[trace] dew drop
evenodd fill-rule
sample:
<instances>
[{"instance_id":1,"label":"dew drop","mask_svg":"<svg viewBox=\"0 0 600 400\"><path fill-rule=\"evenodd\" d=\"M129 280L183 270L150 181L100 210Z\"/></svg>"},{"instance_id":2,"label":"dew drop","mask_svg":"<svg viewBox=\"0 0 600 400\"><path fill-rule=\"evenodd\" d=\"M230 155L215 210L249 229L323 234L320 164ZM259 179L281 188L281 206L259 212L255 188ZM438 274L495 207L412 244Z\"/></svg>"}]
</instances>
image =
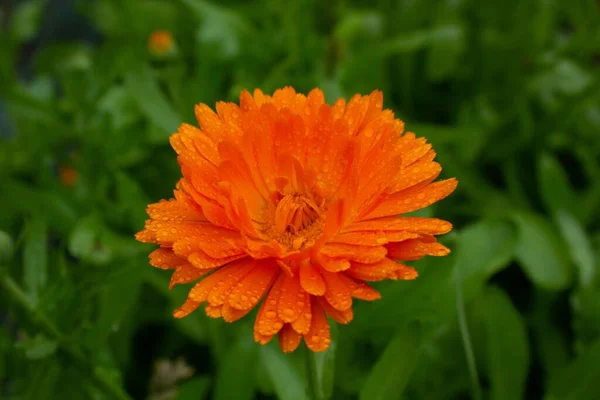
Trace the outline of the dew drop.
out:
<instances>
[{"instance_id":1,"label":"dew drop","mask_svg":"<svg viewBox=\"0 0 600 400\"><path fill-rule=\"evenodd\" d=\"M286 308L283 310L283 314L288 317L292 317L294 315L294 311L290 308Z\"/></svg>"},{"instance_id":2,"label":"dew drop","mask_svg":"<svg viewBox=\"0 0 600 400\"><path fill-rule=\"evenodd\" d=\"M267 311L266 314L267 317L270 318L274 318L276 315L277 314L273 311Z\"/></svg>"}]
</instances>

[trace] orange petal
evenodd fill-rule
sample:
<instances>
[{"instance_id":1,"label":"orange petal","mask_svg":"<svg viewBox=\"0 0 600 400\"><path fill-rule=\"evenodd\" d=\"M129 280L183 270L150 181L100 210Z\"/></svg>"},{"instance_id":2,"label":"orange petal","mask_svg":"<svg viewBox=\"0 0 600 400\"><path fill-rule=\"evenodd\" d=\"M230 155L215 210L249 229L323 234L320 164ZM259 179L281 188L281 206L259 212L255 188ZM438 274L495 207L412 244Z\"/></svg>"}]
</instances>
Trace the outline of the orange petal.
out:
<instances>
[{"instance_id":1,"label":"orange petal","mask_svg":"<svg viewBox=\"0 0 600 400\"><path fill-rule=\"evenodd\" d=\"M326 301L319 299L319 303L323 308L329 316L330 316L337 322L341 324L347 324L351 322L353 318L353 312L352 307L348 308L347 310L341 311L333 307Z\"/></svg>"},{"instance_id":2,"label":"orange petal","mask_svg":"<svg viewBox=\"0 0 600 400\"><path fill-rule=\"evenodd\" d=\"M445 256L451 251L446 247L436 241L428 243L415 239L412 240L407 240L403 242L395 243L391 243L387 246L388 250L388 257L398 260L417 260L427 255L434 256Z\"/></svg>"},{"instance_id":3,"label":"orange petal","mask_svg":"<svg viewBox=\"0 0 600 400\"><path fill-rule=\"evenodd\" d=\"M232 144L227 144L223 143L219 145L219 150L224 160L219 166L218 171L220 181L226 181L232 183L232 189L238 191L243 197L250 209L257 212L257 214L252 214L253 218L259 218L265 203L263 196L255 184L254 179L241 151Z\"/></svg>"},{"instance_id":4,"label":"orange petal","mask_svg":"<svg viewBox=\"0 0 600 400\"><path fill-rule=\"evenodd\" d=\"M254 333L254 338L256 342L262 345L266 345L273 337L276 334L268 335L263 335L259 333L255 330Z\"/></svg>"},{"instance_id":5,"label":"orange petal","mask_svg":"<svg viewBox=\"0 0 600 400\"><path fill-rule=\"evenodd\" d=\"M175 253L186 257L194 253L202 252L213 258L224 258L241 255L245 253L241 247L241 237L239 233L233 238L228 238L225 234L219 233L215 233L208 235L191 234L180 238L175 241L173 245L173 249Z\"/></svg>"},{"instance_id":6,"label":"orange petal","mask_svg":"<svg viewBox=\"0 0 600 400\"><path fill-rule=\"evenodd\" d=\"M186 264L186 260L174 254L171 248L159 248L150 253L149 258L149 264L157 268L164 269L173 269L178 267L184 264Z\"/></svg>"},{"instance_id":7,"label":"orange petal","mask_svg":"<svg viewBox=\"0 0 600 400\"><path fill-rule=\"evenodd\" d=\"M455 178L445 180L433 183L423 187L418 186L395 193L390 196L366 216L362 219L372 219L411 212L428 206L446 197L454 191L458 183Z\"/></svg>"},{"instance_id":8,"label":"orange petal","mask_svg":"<svg viewBox=\"0 0 600 400\"><path fill-rule=\"evenodd\" d=\"M339 199L329 206L329 207L325 214L325 220L323 234L319 241L318 245L315 247L319 248L333 236L337 233L342 226L345 219L345 214L347 213L348 203L343 199Z\"/></svg>"},{"instance_id":9,"label":"orange petal","mask_svg":"<svg viewBox=\"0 0 600 400\"><path fill-rule=\"evenodd\" d=\"M222 307L220 306L211 306L210 304L205 306L205 314L211 318L220 318L222 315Z\"/></svg>"},{"instance_id":10,"label":"orange petal","mask_svg":"<svg viewBox=\"0 0 600 400\"><path fill-rule=\"evenodd\" d=\"M395 271L394 274L396 279L405 280L411 280L415 279L419 276L418 275L417 271L413 268L402 264L400 264L401 268Z\"/></svg>"},{"instance_id":11,"label":"orange petal","mask_svg":"<svg viewBox=\"0 0 600 400\"><path fill-rule=\"evenodd\" d=\"M403 166L405 167L410 165L420 159L428 153L431 149L431 144L427 143L426 139L422 137L417 138L414 133L410 132L406 132L401 138L402 143L400 144L401 152L403 159Z\"/></svg>"},{"instance_id":12,"label":"orange petal","mask_svg":"<svg viewBox=\"0 0 600 400\"><path fill-rule=\"evenodd\" d=\"M302 288L297 274L291 277L287 275L283 278L283 282L278 303L278 315L281 320L288 323L295 321L302 312L304 307L305 293Z\"/></svg>"},{"instance_id":13,"label":"orange petal","mask_svg":"<svg viewBox=\"0 0 600 400\"><path fill-rule=\"evenodd\" d=\"M314 297L312 300L312 318L309 332L304 337L305 342L310 350L317 352L325 351L330 346L330 327L325 313L323 309Z\"/></svg>"},{"instance_id":14,"label":"orange petal","mask_svg":"<svg viewBox=\"0 0 600 400\"><path fill-rule=\"evenodd\" d=\"M146 211L151 219L163 221L201 221L205 220L203 215L191 209L184 203L175 199L169 200L162 200L156 203L148 205Z\"/></svg>"},{"instance_id":15,"label":"orange petal","mask_svg":"<svg viewBox=\"0 0 600 400\"><path fill-rule=\"evenodd\" d=\"M157 242L156 233L148 229L143 229L143 230L135 234L135 239L140 242L145 243L155 243ZM149 219L147 222L150 221Z\"/></svg>"},{"instance_id":16,"label":"orange petal","mask_svg":"<svg viewBox=\"0 0 600 400\"><path fill-rule=\"evenodd\" d=\"M257 268L257 262L248 258L235 263L235 268L230 269L228 274L213 285L207 297L209 303L214 306L218 306L223 305L230 294L231 288L249 274L253 269Z\"/></svg>"},{"instance_id":17,"label":"orange petal","mask_svg":"<svg viewBox=\"0 0 600 400\"><path fill-rule=\"evenodd\" d=\"M253 110L257 108L257 105L252 95L253 94L250 94L248 90L244 89L240 94L240 108L242 111L246 111Z\"/></svg>"},{"instance_id":18,"label":"orange petal","mask_svg":"<svg viewBox=\"0 0 600 400\"><path fill-rule=\"evenodd\" d=\"M292 352L297 349L298 345L299 345L302 338L302 335L298 333L292 328L290 324L285 324L279 333L278 338L279 336L279 341L280 347L284 353L288 353Z\"/></svg>"},{"instance_id":19,"label":"orange petal","mask_svg":"<svg viewBox=\"0 0 600 400\"><path fill-rule=\"evenodd\" d=\"M225 304L222 305L222 315L223 319L227 322L232 322L236 321L240 319L249 313L252 309L253 308L250 308L246 310L239 310L229 306L226 302Z\"/></svg>"},{"instance_id":20,"label":"orange petal","mask_svg":"<svg viewBox=\"0 0 600 400\"><path fill-rule=\"evenodd\" d=\"M321 189L327 198L334 198L335 194L346 184L348 175L356 156L355 152L356 146L351 139L351 133L345 121L335 120L330 105L320 105L312 118L307 122L306 135L303 139L305 143L300 145L305 148L304 157L300 159L304 165L313 167L317 173L316 185Z\"/></svg>"},{"instance_id":21,"label":"orange petal","mask_svg":"<svg viewBox=\"0 0 600 400\"><path fill-rule=\"evenodd\" d=\"M294 330L300 334L307 334L310 328L312 317L311 300L311 296L306 292L304 297L305 297L303 309L300 315L291 325Z\"/></svg>"},{"instance_id":22,"label":"orange petal","mask_svg":"<svg viewBox=\"0 0 600 400\"><path fill-rule=\"evenodd\" d=\"M196 221L176 222L171 221L149 220L146 225L147 229L153 231L156 235L158 241L162 244L170 245L171 243L188 238L197 238L201 245L207 246L208 245L218 246L220 241L214 238L223 238L223 242L227 244L237 243L242 238L239 232L217 226L209 222ZM173 249L178 253L177 249Z\"/></svg>"},{"instance_id":23,"label":"orange petal","mask_svg":"<svg viewBox=\"0 0 600 400\"><path fill-rule=\"evenodd\" d=\"M236 262L233 262L217 270L199 282L190 290L189 297L194 300L200 302L206 301L212 289L221 285L221 282L228 281L232 275L237 275L240 269L240 265L246 265L249 261L244 259Z\"/></svg>"},{"instance_id":24,"label":"orange petal","mask_svg":"<svg viewBox=\"0 0 600 400\"><path fill-rule=\"evenodd\" d=\"M256 334L258 333L260 337L268 336L270 337L277 333L283 326L283 321L278 317L277 312L278 301L285 276L284 274L280 274L273 285L262 303L255 321L254 330L256 339Z\"/></svg>"},{"instance_id":25,"label":"orange petal","mask_svg":"<svg viewBox=\"0 0 600 400\"><path fill-rule=\"evenodd\" d=\"M176 269L172 275L170 282L169 288L171 289L177 284L183 284L192 282L201 277L209 272L208 270L201 270L194 267L189 263L185 263L185 264L178 267Z\"/></svg>"},{"instance_id":26,"label":"orange petal","mask_svg":"<svg viewBox=\"0 0 600 400\"><path fill-rule=\"evenodd\" d=\"M236 260L247 257L245 254L241 254L223 258L213 258L200 251L192 254L186 259L195 267L199 269L213 269L224 265Z\"/></svg>"},{"instance_id":27,"label":"orange petal","mask_svg":"<svg viewBox=\"0 0 600 400\"><path fill-rule=\"evenodd\" d=\"M333 258L343 258L362 263L371 263L376 262L384 258L387 253L386 247L379 246L375 247L371 246L364 246L336 243L328 243L323 246L321 251L323 255Z\"/></svg>"},{"instance_id":28,"label":"orange petal","mask_svg":"<svg viewBox=\"0 0 600 400\"><path fill-rule=\"evenodd\" d=\"M332 258L321 256L317 257L315 261L325 270L331 272L338 272L346 270L350 267L350 263L348 260L340 258Z\"/></svg>"},{"instance_id":29,"label":"orange petal","mask_svg":"<svg viewBox=\"0 0 600 400\"><path fill-rule=\"evenodd\" d=\"M256 262L257 266L236 285L231 290L228 300L229 305L240 310L247 310L252 308L257 304L264 294L272 284L274 279L278 276L280 270L277 264L272 260L261 260Z\"/></svg>"},{"instance_id":30,"label":"orange petal","mask_svg":"<svg viewBox=\"0 0 600 400\"><path fill-rule=\"evenodd\" d=\"M201 208L207 220L216 226L228 229L236 229L235 225L230 221L222 205L200 193L192 184L189 179L183 178L178 182L183 191L197 203Z\"/></svg>"},{"instance_id":31,"label":"orange petal","mask_svg":"<svg viewBox=\"0 0 600 400\"><path fill-rule=\"evenodd\" d=\"M396 136L389 126L380 128L386 133L381 136L380 143L371 152L364 161L364 165L360 172L361 176L360 183L356 197L353 201L356 212L359 215L365 211L371 209L374 204L379 201L382 196L390 192L390 183L394 181L402 169L402 159L400 155L394 153L390 154L392 147L392 138ZM389 149L383 151L380 149Z\"/></svg>"},{"instance_id":32,"label":"orange petal","mask_svg":"<svg viewBox=\"0 0 600 400\"><path fill-rule=\"evenodd\" d=\"M204 134L210 137L214 142L219 142L223 140L223 125L218 116L210 107L205 104L198 104L195 108L195 115L200 126Z\"/></svg>"},{"instance_id":33,"label":"orange petal","mask_svg":"<svg viewBox=\"0 0 600 400\"><path fill-rule=\"evenodd\" d=\"M351 268L344 273L358 279L368 281L377 281L387 279L396 278L395 271L402 268L402 265L395 262L386 257L378 262L370 264L358 263L352 263Z\"/></svg>"},{"instance_id":34,"label":"orange petal","mask_svg":"<svg viewBox=\"0 0 600 400\"><path fill-rule=\"evenodd\" d=\"M425 162L421 163L419 162L403 169L401 171L396 178L396 182L392 187L394 193L411 187L423 182L431 182L437 178L443 169L438 162Z\"/></svg>"},{"instance_id":35,"label":"orange petal","mask_svg":"<svg viewBox=\"0 0 600 400\"><path fill-rule=\"evenodd\" d=\"M375 289L369 285L362 281L359 281L347 276L343 275L342 276L344 279L345 284L349 287L352 297L363 300L367 301L371 301L376 300L381 298L381 294Z\"/></svg>"},{"instance_id":36,"label":"orange petal","mask_svg":"<svg viewBox=\"0 0 600 400\"><path fill-rule=\"evenodd\" d=\"M318 269L309 262L305 262L301 264L299 270L299 274L300 282L302 287L306 292L316 296L320 296L324 294L326 290L325 282Z\"/></svg>"},{"instance_id":37,"label":"orange petal","mask_svg":"<svg viewBox=\"0 0 600 400\"><path fill-rule=\"evenodd\" d=\"M358 231L342 233L337 235L331 239L330 243L338 243L359 245L372 246L380 246L393 241L400 241L413 238L417 238L419 235L413 232L399 231L381 231L374 230L370 231Z\"/></svg>"},{"instance_id":38,"label":"orange petal","mask_svg":"<svg viewBox=\"0 0 600 400\"><path fill-rule=\"evenodd\" d=\"M215 142L196 127L184 123L178 128L178 132L172 135L169 139L171 145L178 155L192 159L201 157L212 164L217 165L220 161Z\"/></svg>"},{"instance_id":39,"label":"orange petal","mask_svg":"<svg viewBox=\"0 0 600 400\"><path fill-rule=\"evenodd\" d=\"M196 309L197 309L202 302L200 301L196 301L189 297L188 297L182 306L175 310L173 314L174 317L179 319L184 317L188 315Z\"/></svg>"},{"instance_id":40,"label":"orange petal","mask_svg":"<svg viewBox=\"0 0 600 400\"><path fill-rule=\"evenodd\" d=\"M342 233L356 232L367 231L365 232L378 231L388 232L403 231L434 235L444 234L448 232L452 229L452 224L446 221L433 218L411 217L394 217L396 216L358 222L351 224L343 229Z\"/></svg>"},{"instance_id":41,"label":"orange petal","mask_svg":"<svg viewBox=\"0 0 600 400\"><path fill-rule=\"evenodd\" d=\"M325 299L335 308L342 311L351 308L352 304L352 298L348 287L340 277L341 274L324 271L322 272L327 288L327 289L324 295Z\"/></svg>"}]
</instances>

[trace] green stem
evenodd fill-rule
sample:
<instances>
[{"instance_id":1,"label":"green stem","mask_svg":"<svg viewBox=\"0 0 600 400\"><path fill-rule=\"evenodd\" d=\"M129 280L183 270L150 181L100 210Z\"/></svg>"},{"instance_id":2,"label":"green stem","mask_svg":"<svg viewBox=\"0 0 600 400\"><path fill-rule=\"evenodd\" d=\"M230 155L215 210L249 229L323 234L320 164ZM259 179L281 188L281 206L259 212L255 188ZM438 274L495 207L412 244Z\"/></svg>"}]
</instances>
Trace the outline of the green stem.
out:
<instances>
[{"instance_id":1,"label":"green stem","mask_svg":"<svg viewBox=\"0 0 600 400\"><path fill-rule=\"evenodd\" d=\"M42 312L13 279L8 276L3 276L0 282L6 293L27 312L32 321L38 325L46 334L57 341L61 350L71 358L74 362L78 364L89 374L91 379L104 391L112 398L119 400L131 400L131 397L119 386L102 374L90 364L84 353L77 347L72 345L68 339L64 336L53 322Z\"/></svg>"},{"instance_id":2,"label":"green stem","mask_svg":"<svg viewBox=\"0 0 600 400\"><path fill-rule=\"evenodd\" d=\"M319 398L316 386L315 377L315 369L314 371L315 366L311 358L311 354L310 350L305 352L306 368L306 377L308 385L308 394L310 399L316 400Z\"/></svg>"},{"instance_id":3,"label":"green stem","mask_svg":"<svg viewBox=\"0 0 600 400\"><path fill-rule=\"evenodd\" d=\"M473 396L474 400L482 400L482 391L479 383L479 379L474 354L467 323L464 301L462 293L461 280L460 272L457 268L455 281L456 285L456 300L457 312L459 327L463 344L471 381Z\"/></svg>"}]
</instances>

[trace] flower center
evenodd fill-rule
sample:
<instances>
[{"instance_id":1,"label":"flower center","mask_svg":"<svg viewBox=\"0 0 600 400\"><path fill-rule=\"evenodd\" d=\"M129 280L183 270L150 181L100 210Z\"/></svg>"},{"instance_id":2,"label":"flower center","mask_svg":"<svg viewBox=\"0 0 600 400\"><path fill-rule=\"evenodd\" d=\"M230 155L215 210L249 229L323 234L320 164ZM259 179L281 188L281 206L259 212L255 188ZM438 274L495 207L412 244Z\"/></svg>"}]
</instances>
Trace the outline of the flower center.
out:
<instances>
[{"instance_id":1,"label":"flower center","mask_svg":"<svg viewBox=\"0 0 600 400\"><path fill-rule=\"evenodd\" d=\"M281 199L277 205L275 211L275 229L280 234L287 234L296 235L300 232L310 227L319 217L319 208L312 199L306 197L298 194L288 194Z\"/></svg>"}]
</instances>

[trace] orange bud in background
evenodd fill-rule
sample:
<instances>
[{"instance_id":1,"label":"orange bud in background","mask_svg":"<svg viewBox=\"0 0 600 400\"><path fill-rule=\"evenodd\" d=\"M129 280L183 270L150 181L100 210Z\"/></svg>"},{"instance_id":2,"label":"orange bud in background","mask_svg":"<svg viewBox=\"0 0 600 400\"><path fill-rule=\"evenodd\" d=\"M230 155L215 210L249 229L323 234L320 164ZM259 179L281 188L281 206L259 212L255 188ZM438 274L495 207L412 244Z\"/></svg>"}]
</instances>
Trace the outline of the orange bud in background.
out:
<instances>
[{"instance_id":1,"label":"orange bud in background","mask_svg":"<svg viewBox=\"0 0 600 400\"><path fill-rule=\"evenodd\" d=\"M75 168L68 166L62 165L59 170L60 179L63 185L67 187L73 187L76 183L79 177L79 173Z\"/></svg>"},{"instance_id":2,"label":"orange bud in background","mask_svg":"<svg viewBox=\"0 0 600 400\"><path fill-rule=\"evenodd\" d=\"M163 30L156 30L148 37L148 51L153 55L159 57L163 57L173 52L175 45L173 37L169 31Z\"/></svg>"}]
</instances>

